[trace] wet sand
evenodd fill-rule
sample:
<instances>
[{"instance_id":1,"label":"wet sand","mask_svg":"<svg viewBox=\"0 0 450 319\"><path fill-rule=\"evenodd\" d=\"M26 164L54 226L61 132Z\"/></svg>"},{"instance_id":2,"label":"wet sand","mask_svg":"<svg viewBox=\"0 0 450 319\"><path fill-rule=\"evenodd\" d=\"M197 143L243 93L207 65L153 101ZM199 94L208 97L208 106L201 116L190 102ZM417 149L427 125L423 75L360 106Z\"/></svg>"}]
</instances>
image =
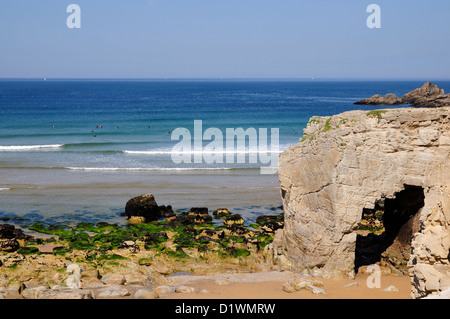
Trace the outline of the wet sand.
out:
<instances>
[{"instance_id":1,"label":"wet sand","mask_svg":"<svg viewBox=\"0 0 450 319\"><path fill-rule=\"evenodd\" d=\"M326 294L314 294L306 290L297 291L293 293L287 293L282 290L282 285L290 279L294 274L288 272L276 273L235 274L210 276L179 276L179 278L174 278L178 283L187 285L196 288L197 292L189 293L172 293L160 296L161 299L410 299L410 280L408 276L385 275L381 277L381 288L371 288L366 285L368 274L358 274L354 280L350 279L335 278L331 279L313 278L323 282ZM399 291L382 291L389 286L395 286ZM205 288L207 292L202 293Z\"/></svg>"}]
</instances>

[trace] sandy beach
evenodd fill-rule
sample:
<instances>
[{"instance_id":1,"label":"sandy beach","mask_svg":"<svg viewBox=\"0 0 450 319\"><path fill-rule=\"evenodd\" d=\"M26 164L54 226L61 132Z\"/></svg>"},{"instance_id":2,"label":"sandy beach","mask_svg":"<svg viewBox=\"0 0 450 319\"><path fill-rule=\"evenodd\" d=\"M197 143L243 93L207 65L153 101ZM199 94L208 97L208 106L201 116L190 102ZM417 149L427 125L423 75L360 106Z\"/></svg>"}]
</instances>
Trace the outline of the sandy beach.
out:
<instances>
[{"instance_id":1,"label":"sandy beach","mask_svg":"<svg viewBox=\"0 0 450 319\"><path fill-rule=\"evenodd\" d=\"M368 274L358 274L355 279L331 278L333 279L314 278L324 283L324 287L326 294L314 294L306 290L297 291L293 293L288 293L282 290L282 285L296 274L289 271L283 272L265 272L246 274L220 274L205 276L195 276L185 275L172 277L175 282L187 285L196 289L196 292L186 293L170 293L160 296L160 299L410 299L410 280L408 276L387 275L381 277L381 288L369 288L366 283ZM391 286L397 287L398 291L382 291Z\"/></svg>"}]
</instances>

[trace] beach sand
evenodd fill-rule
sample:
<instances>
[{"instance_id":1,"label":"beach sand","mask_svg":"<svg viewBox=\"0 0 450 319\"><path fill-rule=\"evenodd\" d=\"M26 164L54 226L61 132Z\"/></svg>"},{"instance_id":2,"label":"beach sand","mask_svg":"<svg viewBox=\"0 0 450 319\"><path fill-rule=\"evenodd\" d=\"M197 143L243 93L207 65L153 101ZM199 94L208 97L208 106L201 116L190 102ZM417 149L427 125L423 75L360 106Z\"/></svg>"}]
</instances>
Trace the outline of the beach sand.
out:
<instances>
[{"instance_id":1,"label":"beach sand","mask_svg":"<svg viewBox=\"0 0 450 319\"><path fill-rule=\"evenodd\" d=\"M172 279L176 282L195 288L197 292L187 293L172 293L161 295L160 299L410 299L410 280L408 276L388 275L381 277L381 288L369 288L366 283L369 275L365 274L358 274L355 279L331 278L333 279L313 278L323 282L326 294L314 294L306 290L297 291L293 293L287 293L282 290L282 285L288 281L294 274L290 272L260 272L262 273L242 274L226 274L206 276L177 276ZM382 291L389 286L395 286L399 291ZM202 293L202 289L207 291Z\"/></svg>"}]
</instances>

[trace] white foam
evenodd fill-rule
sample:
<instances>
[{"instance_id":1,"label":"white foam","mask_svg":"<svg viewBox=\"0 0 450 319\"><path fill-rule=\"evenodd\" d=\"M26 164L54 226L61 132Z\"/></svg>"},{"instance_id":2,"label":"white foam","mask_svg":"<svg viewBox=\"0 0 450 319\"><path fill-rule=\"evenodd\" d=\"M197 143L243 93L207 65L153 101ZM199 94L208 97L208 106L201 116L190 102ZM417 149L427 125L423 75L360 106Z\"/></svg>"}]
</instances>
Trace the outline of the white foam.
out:
<instances>
[{"instance_id":1,"label":"white foam","mask_svg":"<svg viewBox=\"0 0 450 319\"><path fill-rule=\"evenodd\" d=\"M144 171L142 172L149 171L184 171L205 170L230 170L234 168L223 168L225 167L217 168L163 168L120 168L114 167L116 168L94 167L67 167L65 168L70 170L87 171Z\"/></svg>"},{"instance_id":2,"label":"white foam","mask_svg":"<svg viewBox=\"0 0 450 319\"><path fill-rule=\"evenodd\" d=\"M10 190L10 188L0 188L0 191L3 191Z\"/></svg>"},{"instance_id":3,"label":"white foam","mask_svg":"<svg viewBox=\"0 0 450 319\"><path fill-rule=\"evenodd\" d=\"M54 144L52 145L18 145L4 146L0 146L0 151L24 151L42 149L51 149L60 148L64 145L62 144Z\"/></svg>"},{"instance_id":4,"label":"white foam","mask_svg":"<svg viewBox=\"0 0 450 319\"><path fill-rule=\"evenodd\" d=\"M198 154L210 155L233 154L244 154L279 153L283 152L279 150L275 151L267 150L269 151L251 150L231 150L215 151L205 150L197 151L193 150L189 151L161 151L157 150L151 151L130 151L127 150L123 151L125 154L144 155L174 155L193 154L191 155Z\"/></svg>"}]
</instances>

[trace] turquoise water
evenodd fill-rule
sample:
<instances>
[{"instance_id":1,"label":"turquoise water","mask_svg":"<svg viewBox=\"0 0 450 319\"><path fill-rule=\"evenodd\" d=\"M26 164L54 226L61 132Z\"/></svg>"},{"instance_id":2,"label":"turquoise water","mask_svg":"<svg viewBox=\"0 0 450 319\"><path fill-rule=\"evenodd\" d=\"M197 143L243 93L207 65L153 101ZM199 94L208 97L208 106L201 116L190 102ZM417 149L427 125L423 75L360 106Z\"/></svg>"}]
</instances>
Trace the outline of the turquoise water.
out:
<instances>
[{"instance_id":1,"label":"turquoise water","mask_svg":"<svg viewBox=\"0 0 450 319\"><path fill-rule=\"evenodd\" d=\"M261 162L249 163L251 154L261 154L261 150L250 146L236 151L245 154L244 163L205 163L175 163L172 159L172 148L180 141L171 139L174 129L182 128L194 134L194 120L202 120L203 130L216 127L225 134L227 128L264 129L278 129L279 151L297 142L310 117L314 115L325 116L355 109L374 109L368 107L352 105L354 101L377 94L395 93L400 96L422 85L426 81L399 81L395 82L365 81L193 81L139 81L49 80L45 81L1 80L0 85L0 217L9 217L50 222L89 220L108 220L124 222L120 214L129 198L148 192L153 193L159 205L171 205L180 210L195 206L207 206L212 210L223 207L239 211L251 221L257 215L276 211L281 204L277 175L260 175ZM442 89L450 90L450 82L436 82ZM204 140L203 147L210 142Z\"/></svg>"}]
</instances>

